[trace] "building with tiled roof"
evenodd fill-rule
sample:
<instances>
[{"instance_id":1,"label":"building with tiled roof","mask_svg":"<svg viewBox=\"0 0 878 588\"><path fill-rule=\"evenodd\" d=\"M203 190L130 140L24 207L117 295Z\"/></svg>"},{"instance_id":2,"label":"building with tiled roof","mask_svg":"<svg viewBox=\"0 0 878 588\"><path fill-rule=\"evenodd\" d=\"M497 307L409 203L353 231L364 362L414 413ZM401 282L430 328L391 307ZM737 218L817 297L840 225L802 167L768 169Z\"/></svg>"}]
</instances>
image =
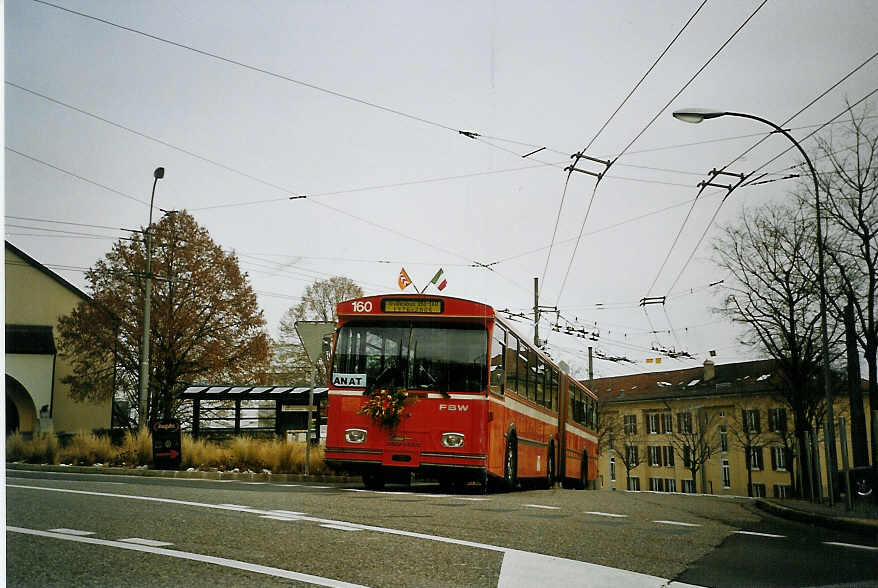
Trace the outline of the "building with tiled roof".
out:
<instances>
[{"instance_id":1,"label":"building with tiled roof","mask_svg":"<svg viewBox=\"0 0 878 588\"><path fill-rule=\"evenodd\" d=\"M595 379L586 383L599 397L603 433L599 462L598 489L712 493L721 495L790 497L798 485L799 473L792 411L777 391L779 380L772 359L716 365L708 359L702 367ZM850 419L849 401L845 395L835 399L835 416ZM819 441L819 463L825 465L821 435ZM700 463L694 481L689 465ZM824 473L820 479L825 488L826 479Z\"/></svg>"}]
</instances>

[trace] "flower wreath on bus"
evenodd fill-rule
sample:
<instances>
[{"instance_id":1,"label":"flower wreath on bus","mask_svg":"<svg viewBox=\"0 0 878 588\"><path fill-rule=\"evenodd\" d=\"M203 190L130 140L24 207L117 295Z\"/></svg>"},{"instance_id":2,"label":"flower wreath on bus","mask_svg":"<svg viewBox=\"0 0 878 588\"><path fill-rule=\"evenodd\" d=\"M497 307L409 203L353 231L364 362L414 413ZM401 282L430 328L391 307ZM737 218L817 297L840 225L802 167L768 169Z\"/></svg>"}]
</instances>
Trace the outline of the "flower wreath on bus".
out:
<instances>
[{"instance_id":1,"label":"flower wreath on bus","mask_svg":"<svg viewBox=\"0 0 878 588\"><path fill-rule=\"evenodd\" d=\"M366 403L359 409L359 414L364 414L368 416L378 425L389 429L393 429L398 426L406 412L407 407L413 404L415 398L409 398L403 388L374 388L366 392Z\"/></svg>"}]
</instances>

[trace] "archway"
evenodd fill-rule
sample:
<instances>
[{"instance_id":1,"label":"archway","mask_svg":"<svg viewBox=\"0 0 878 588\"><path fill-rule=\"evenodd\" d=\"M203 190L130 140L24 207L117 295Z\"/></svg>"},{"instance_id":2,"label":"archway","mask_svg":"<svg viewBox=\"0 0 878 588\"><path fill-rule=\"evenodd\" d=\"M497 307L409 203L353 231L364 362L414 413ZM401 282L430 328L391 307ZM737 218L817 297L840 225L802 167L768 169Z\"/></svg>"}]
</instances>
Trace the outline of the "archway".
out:
<instances>
[{"instance_id":1,"label":"archway","mask_svg":"<svg viewBox=\"0 0 878 588\"><path fill-rule=\"evenodd\" d=\"M24 433L34 433L37 413L32 399L26 388L17 380L5 373L6 435L16 431Z\"/></svg>"}]
</instances>

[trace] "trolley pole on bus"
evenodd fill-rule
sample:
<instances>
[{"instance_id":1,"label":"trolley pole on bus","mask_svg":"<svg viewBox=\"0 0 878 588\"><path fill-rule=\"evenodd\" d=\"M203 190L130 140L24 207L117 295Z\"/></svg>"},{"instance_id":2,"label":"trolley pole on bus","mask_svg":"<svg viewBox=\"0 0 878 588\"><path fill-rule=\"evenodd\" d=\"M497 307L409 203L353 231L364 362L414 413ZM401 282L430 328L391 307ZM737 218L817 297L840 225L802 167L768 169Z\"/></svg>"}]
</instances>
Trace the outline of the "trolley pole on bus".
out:
<instances>
[{"instance_id":1,"label":"trolley pole on bus","mask_svg":"<svg viewBox=\"0 0 878 588\"><path fill-rule=\"evenodd\" d=\"M310 476L310 448L312 439L314 400L314 392L317 364L322 354L324 347L323 343L326 336L334 331L335 323L324 321L295 321L295 327L310 363L310 380L309 397L307 411L307 424L305 458L305 475Z\"/></svg>"}]
</instances>

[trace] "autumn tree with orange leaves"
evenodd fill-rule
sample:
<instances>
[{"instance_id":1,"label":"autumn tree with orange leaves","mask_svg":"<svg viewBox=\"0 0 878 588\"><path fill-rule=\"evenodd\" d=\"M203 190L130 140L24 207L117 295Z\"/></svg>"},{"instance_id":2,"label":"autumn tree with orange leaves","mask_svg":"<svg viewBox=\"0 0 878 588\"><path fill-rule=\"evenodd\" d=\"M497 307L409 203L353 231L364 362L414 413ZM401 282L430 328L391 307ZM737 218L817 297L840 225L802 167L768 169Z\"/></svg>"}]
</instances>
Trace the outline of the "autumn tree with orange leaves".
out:
<instances>
[{"instance_id":1,"label":"autumn tree with orange leaves","mask_svg":"<svg viewBox=\"0 0 878 588\"><path fill-rule=\"evenodd\" d=\"M151 307L150 384L147 421L154 418L180 416L179 396L189 383L206 382L239 383L260 383L265 379L269 356L269 339L264 329L265 321L247 277L240 269L237 257L222 250L192 216L184 211L167 214L152 227L152 253L153 283ZM132 408L138 408L140 359L144 309L145 247L142 235L136 235L132 240L121 240L85 274L93 300L80 303L72 313L59 320L60 351L73 363L74 373L63 380L71 386L71 396L80 401L124 397ZM141 419L139 414L134 420L125 415L117 415L117 423L131 427Z\"/></svg>"}]
</instances>

